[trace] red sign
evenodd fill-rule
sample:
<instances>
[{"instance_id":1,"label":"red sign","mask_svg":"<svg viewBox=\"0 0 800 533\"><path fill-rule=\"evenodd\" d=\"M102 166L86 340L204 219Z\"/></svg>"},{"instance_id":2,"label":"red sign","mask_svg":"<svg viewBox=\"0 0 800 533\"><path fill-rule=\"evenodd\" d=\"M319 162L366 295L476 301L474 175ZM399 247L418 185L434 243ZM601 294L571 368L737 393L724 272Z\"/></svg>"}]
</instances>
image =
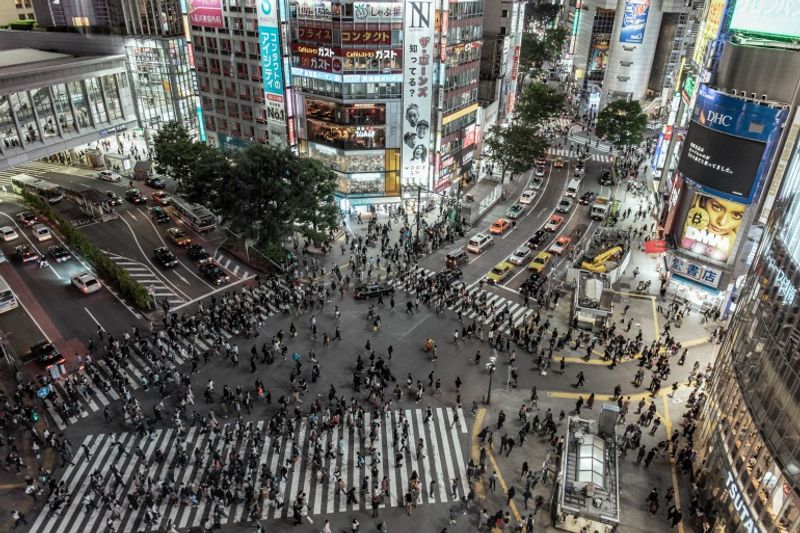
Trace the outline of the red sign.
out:
<instances>
[{"instance_id":1,"label":"red sign","mask_svg":"<svg viewBox=\"0 0 800 533\"><path fill-rule=\"evenodd\" d=\"M332 43L332 32L330 28L317 28L298 25L298 38L301 40L328 43Z\"/></svg>"},{"instance_id":2,"label":"red sign","mask_svg":"<svg viewBox=\"0 0 800 533\"><path fill-rule=\"evenodd\" d=\"M477 127L474 123L473 125L467 127L464 131L463 144L463 148L469 147L475 144L476 140L476 135Z\"/></svg>"},{"instance_id":3,"label":"red sign","mask_svg":"<svg viewBox=\"0 0 800 533\"><path fill-rule=\"evenodd\" d=\"M518 71L520 55L520 47L516 45L514 52L513 60L512 79L516 80L518 75Z\"/></svg>"},{"instance_id":4,"label":"red sign","mask_svg":"<svg viewBox=\"0 0 800 533\"><path fill-rule=\"evenodd\" d=\"M390 31L382 30L341 30L341 42L343 45L348 44L371 45L385 45L391 43L391 35Z\"/></svg>"},{"instance_id":5,"label":"red sign","mask_svg":"<svg viewBox=\"0 0 800 533\"><path fill-rule=\"evenodd\" d=\"M667 247L666 245L666 241L662 239L652 239L644 242L644 247L645 253L652 254L662 253L666 251Z\"/></svg>"},{"instance_id":6,"label":"red sign","mask_svg":"<svg viewBox=\"0 0 800 533\"><path fill-rule=\"evenodd\" d=\"M326 72L341 71L341 64L338 60L338 49L322 46L304 45L292 44L291 46L293 55L296 59L294 65L306 69Z\"/></svg>"}]
</instances>

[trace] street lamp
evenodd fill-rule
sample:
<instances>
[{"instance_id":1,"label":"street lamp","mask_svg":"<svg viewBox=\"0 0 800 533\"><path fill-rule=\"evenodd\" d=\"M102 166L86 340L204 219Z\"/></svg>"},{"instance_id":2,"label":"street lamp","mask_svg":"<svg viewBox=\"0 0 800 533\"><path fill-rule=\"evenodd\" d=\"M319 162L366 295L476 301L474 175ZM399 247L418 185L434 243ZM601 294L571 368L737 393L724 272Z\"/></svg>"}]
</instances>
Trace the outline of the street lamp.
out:
<instances>
[{"instance_id":1,"label":"street lamp","mask_svg":"<svg viewBox=\"0 0 800 533\"><path fill-rule=\"evenodd\" d=\"M493 375L496 369L496 356L490 356L490 362L486 364L486 366L489 372L489 382L487 396L486 404L490 405L491 400L491 396L492 384Z\"/></svg>"}]
</instances>

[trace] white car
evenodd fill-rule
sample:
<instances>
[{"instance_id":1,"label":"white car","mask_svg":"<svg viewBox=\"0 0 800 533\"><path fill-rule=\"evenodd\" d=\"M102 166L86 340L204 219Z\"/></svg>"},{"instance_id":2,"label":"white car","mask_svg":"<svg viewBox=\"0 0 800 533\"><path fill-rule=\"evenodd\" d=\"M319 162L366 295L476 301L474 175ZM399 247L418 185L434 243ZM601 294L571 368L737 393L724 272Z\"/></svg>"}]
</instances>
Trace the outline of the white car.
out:
<instances>
[{"instance_id":1,"label":"white car","mask_svg":"<svg viewBox=\"0 0 800 533\"><path fill-rule=\"evenodd\" d=\"M539 166L536 168L535 175L535 176L539 177L543 177L545 175L546 171L545 167L543 166Z\"/></svg>"},{"instance_id":2,"label":"white car","mask_svg":"<svg viewBox=\"0 0 800 533\"><path fill-rule=\"evenodd\" d=\"M522 194L519 199L519 203L524 204L531 204L534 200L537 194L536 190L530 189L526 189Z\"/></svg>"},{"instance_id":3,"label":"white car","mask_svg":"<svg viewBox=\"0 0 800 533\"><path fill-rule=\"evenodd\" d=\"M560 213L567 213L571 210L573 203L572 198L565 197L557 204L556 211Z\"/></svg>"},{"instance_id":4,"label":"white car","mask_svg":"<svg viewBox=\"0 0 800 533\"><path fill-rule=\"evenodd\" d=\"M540 189L542 185L543 181L543 178L539 177L534 177L532 181L531 182L530 187L534 189Z\"/></svg>"},{"instance_id":5,"label":"white car","mask_svg":"<svg viewBox=\"0 0 800 533\"><path fill-rule=\"evenodd\" d=\"M4 242L9 242L16 239L20 236L13 227L9 226L4 227L0 228L0 234Z\"/></svg>"},{"instance_id":6,"label":"white car","mask_svg":"<svg viewBox=\"0 0 800 533\"><path fill-rule=\"evenodd\" d=\"M49 229L45 225L41 224L35 224L32 229L34 235L39 242L46 241L52 239L52 235Z\"/></svg>"},{"instance_id":7,"label":"white car","mask_svg":"<svg viewBox=\"0 0 800 533\"><path fill-rule=\"evenodd\" d=\"M71 277L71 283L84 294L90 294L100 290L102 286L98 279L95 276L88 272L82 272Z\"/></svg>"},{"instance_id":8,"label":"white car","mask_svg":"<svg viewBox=\"0 0 800 533\"><path fill-rule=\"evenodd\" d=\"M507 261L515 265L521 265L525 263L531 252L530 248L523 246L515 250L509 257Z\"/></svg>"},{"instance_id":9,"label":"white car","mask_svg":"<svg viewBox=\"0 0 800 533\"><path fill-rule=\"evenodd\" d=\"M122 178L120 175L115 172L108 170L104 170L97 173L97 178L104 181L113 182L120 182Z\"/></svg>"}]
</instances>

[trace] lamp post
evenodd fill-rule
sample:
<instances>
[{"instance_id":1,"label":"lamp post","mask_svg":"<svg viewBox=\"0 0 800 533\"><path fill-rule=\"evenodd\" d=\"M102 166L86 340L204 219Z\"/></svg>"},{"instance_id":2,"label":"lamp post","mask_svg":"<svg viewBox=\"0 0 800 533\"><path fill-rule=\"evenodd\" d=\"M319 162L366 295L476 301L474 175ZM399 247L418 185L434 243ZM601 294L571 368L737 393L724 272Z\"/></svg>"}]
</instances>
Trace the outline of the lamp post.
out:
<instances>
[{"instance_id":1,"label":"lamp post","mask_svg":"<svg viewBox=\"0 0 800 533\"><path fill-rule=\"evenodd\" d=\"M487 396L486 404L490 406L491 399L491 395L493 375L495 371L496 367L496 357L492 356L490 358L490 362L486 364L486 366L489 372L489 380Z\"/></svg>"}]
</instances>

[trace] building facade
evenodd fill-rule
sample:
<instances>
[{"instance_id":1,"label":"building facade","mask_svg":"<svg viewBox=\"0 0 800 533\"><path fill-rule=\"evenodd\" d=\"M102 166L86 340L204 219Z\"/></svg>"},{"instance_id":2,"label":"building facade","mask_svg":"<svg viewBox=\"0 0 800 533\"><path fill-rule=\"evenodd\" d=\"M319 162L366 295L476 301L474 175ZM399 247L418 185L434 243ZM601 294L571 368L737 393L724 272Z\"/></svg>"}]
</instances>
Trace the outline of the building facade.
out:
<instances>
[{"instance_id":1,"label":"building facade","mask_svg":"<svg viewBox=\"0 0 800 533\"><path fill-rule=\"evenodd\" d=\"M201 104L199 111L208 143L219 148L237 150L253 142L286 146L294 144L288 125L292 116L286 106L291 90L287 75L288 58L285 57L286 13L270 0L235 0L228 2L193 0L188 3L194 61Z\"/></svg>"},{"instance_id":2,"label":"building facade","mask_svg":"<svg viewBox=\"0 0 800 533\"><path fill-rule=\"evenodd\" d=\"M0 0L0 25L4 26L14 22L25 21L32 21L36 19L35 13L32 0Z\"/></svg>"}]
</instances>

